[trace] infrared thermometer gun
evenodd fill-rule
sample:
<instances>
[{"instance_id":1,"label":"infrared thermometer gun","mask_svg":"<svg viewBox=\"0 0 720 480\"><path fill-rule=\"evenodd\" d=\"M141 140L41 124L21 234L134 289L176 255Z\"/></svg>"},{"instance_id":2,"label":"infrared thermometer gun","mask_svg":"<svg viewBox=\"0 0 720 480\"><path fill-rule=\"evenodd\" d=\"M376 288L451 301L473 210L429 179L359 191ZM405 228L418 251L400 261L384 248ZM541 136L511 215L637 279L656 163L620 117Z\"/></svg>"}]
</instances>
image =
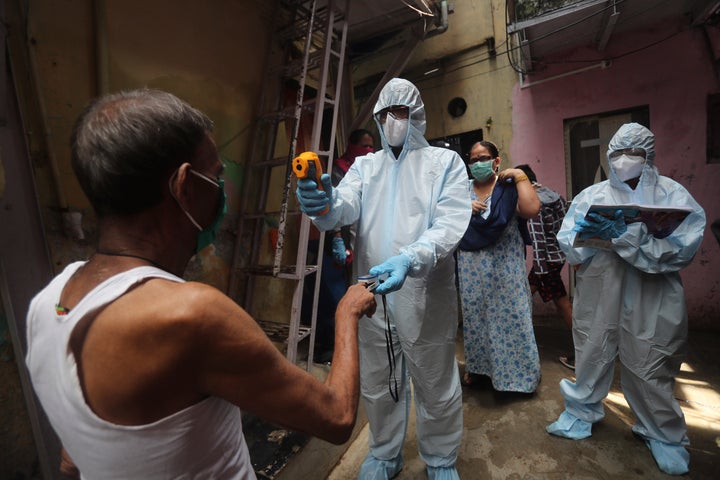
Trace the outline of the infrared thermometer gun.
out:
<instances>
[{"instance_id":1,"label":"infrared thermometer gun","mask_svg":"<svg viewBox=\"0 0 720 480\"><path fill-rule=\"evenodd\" d=\"M293 170L298 179L302 179L309 178L311 174L311 165L314 165L315 175L313 179L316 183L319 190L324 190L321 181L321 177L323 173L322 166L319 158L316 153L309 151L302 153L293 160L292 164ZM323 215L329 211L329 206L322 211L319 215Z\"/></svg>"}]
</instances>

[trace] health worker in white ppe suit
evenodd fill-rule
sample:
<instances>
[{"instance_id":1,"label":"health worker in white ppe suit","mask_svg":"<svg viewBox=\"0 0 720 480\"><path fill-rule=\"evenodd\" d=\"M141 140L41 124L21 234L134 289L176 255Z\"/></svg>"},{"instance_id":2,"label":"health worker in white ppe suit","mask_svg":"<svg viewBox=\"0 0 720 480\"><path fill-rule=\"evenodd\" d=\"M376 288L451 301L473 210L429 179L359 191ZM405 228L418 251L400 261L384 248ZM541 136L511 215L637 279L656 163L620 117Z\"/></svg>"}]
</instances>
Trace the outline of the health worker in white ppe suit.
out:
<instances>
[{"instance_id":1,"label":"health worker in white ppe suit","mask_svg":"<svg viewBox=\"0 0 720 480\"><path fill-rule=\"evenodd\" d=\"M314 180L298 180L297 196L303 211L310 216L317 227L324 231L357 222L356 252L354 275L379 275L385 279L374 292L386 296L386 308L380 308L371 319L361 322L359 336L362 399L370 424L370 451L361 468L359 479L385 479L394 477L403 467L402 451L411 401L408 374L413 382L417 415L418 448L430 479L458 479L455 465L462 435L462 402L458 368L455 358L455 340L458 316L453 253L468 226L471 208L466 169L460 156L452 150L430 146L423 136L426 126L424 106L417 88L407 80L394 78L385 85L374 108L374 115L380 134L383 150L358 158L337 187L333 189L327 174L321 178L325 191L318 190ZM328 213L318 216L329 205Z\"/></svg>"},{"instance_id":2,"label":"health worker in white ppe suit","mask_svg":"<svg viewBox=\"0 0 720 480\"><path fill-rule=\"evenodd\" d=\"M632 431L645 441L660 469L667 474L682 474L688 471L689 461L687 429L683 413L673 395L674 384L685 352L687 335L687 314L679 271L691 262L701 243L705 224L705 212L682 185L659 174L654 164L654 136L650 130L636 123L622 125L611 140L607 154L610 168L609 179L586 188L573 199L557 238L570 263L579 266L573 309L573 335L576 353L576 383L563 378L559 386L565 399L565 410L556 422L547 427L548 433L574 439L588 438L591 434L591 425L604 417L602 401L608 394L613 375L615 357L619 357L621 368L621 384L624 395L636 419ZM614 218L606 218L593 213L586 217L591 204L614 205L630 203L691 208L691 212L675 230L661 239L649 234L647 226L641 222L626 224L621 211L616 211ZM609 249L572 246L577 235L598 237L611 240Z\"/></svg>"}]
</instances>

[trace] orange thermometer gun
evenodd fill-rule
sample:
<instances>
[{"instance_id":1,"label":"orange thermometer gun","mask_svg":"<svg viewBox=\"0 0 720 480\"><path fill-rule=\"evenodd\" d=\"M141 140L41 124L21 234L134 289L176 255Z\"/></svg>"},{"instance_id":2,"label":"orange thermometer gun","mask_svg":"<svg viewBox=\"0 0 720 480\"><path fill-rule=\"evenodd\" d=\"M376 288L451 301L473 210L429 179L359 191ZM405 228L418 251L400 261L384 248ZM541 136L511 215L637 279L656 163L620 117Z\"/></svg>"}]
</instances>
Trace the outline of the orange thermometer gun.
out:
<instances>
[{"instance_id":1,"label":"orange thermometer gun","mask_svg":"<svg viewBox=\"0 0 720 480\"><path fill-rule=\"evenodd\" d=\"M314 164L315 170L315 181L319 190L324 190L320 179L323 173L322 166L319 158L316 153L309 151L302 153L293 160L292 164L294 172L298 179L302 179L309 178L310 174L310 166ZM329 206L328 206L318 215L323 215L329 211Z\"/></svg>"}]
</instances>

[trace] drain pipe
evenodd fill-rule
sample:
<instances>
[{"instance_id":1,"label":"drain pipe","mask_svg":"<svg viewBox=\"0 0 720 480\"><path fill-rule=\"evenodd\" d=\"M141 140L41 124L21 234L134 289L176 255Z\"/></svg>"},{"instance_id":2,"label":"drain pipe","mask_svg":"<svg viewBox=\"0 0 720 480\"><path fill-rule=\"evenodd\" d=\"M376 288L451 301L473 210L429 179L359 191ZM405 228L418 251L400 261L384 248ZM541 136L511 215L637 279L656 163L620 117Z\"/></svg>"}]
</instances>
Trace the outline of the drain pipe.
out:
<instances>
[{"instance_id":1,"label":"drain pipe","mask_svg":"<svg viewBox=\"0 0 720 480\"><path fill-rule=\"evenodd\" d=\"M439 7L440 11L439 19L437 16L436 26L438 27L426 34L425 38L429 38L446 32L449 26L448 19L449 10L448 5L446 0L442 0Z\"/></svg>"},{"instance_id":2,"label":"drain pipe","mask_svg":"<svg viewBox=\"0 0 720 480\"><path fill-rule=\"evenodd\" d=\"M416 47L424 40L431 37L445 32L448 28L448 13L451 13L448 7L446 0L442 0L440 7L440 11L439 26L430 32L423 34L416 32L414 28L407 29L410 33L410 37L402 47L371 95L363 105L351 124L349 131L353 131L367 122L371 114L380 92L386 83L392 78L402 73Z\"/></svg>"}]
</instances>

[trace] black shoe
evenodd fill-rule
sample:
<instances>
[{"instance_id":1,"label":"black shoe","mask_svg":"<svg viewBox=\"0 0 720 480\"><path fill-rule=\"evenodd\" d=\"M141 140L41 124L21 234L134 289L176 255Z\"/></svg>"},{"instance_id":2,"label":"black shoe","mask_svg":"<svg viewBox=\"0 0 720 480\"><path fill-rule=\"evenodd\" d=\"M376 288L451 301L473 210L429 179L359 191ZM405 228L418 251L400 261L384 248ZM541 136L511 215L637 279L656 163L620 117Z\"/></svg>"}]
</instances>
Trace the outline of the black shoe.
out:
<instances>
[{"instance_id":1,"label":"black shoe","mask_svg":"<svg viewBox=\"0 0 720 480\"><path fill-rule=\"evenodd\" d=\"M571 355L567 356L562 356L558 359L562 365L574 371L575 369L575 359L574 355Z\"/></svg>"}]
</instances>

